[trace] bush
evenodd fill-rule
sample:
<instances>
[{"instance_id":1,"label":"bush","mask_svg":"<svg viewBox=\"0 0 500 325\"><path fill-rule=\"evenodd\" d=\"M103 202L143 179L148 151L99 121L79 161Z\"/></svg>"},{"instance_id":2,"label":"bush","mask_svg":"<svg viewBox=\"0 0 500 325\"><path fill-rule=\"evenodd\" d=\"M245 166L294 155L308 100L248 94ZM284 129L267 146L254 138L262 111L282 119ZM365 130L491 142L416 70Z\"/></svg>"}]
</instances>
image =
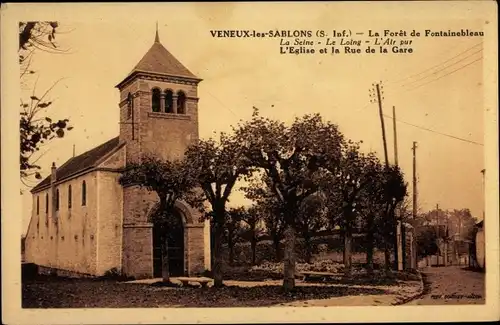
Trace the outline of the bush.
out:
<instances>
[{"instance_id":1,"label":"bush","mask_svg":"<svg viewBox=\"0 0 500 325\"><path fill-rule=\"evenodd\" d=\"M136 279L133 277L128 277L124 275L116 268L112 268L103 273L105 274L101 276L97 279L103 280L120 281L128 281Z\"/></svg>"},{"instance_id":2,"label":"bush","mask_svg":"<svg viewBox=\"0 0 500 325\"><path fill-rule=\"evenodd\" d=\"M311 246L313 255L322 255L326 253L341 253L344 247L344 243L342 237L338 235L332 235L328 236L314 237L311 240ZM252 254L250 242L240 242L235 245L234 250L234 261L233 266L250 265L252 260ZM275 261L276 255L272 240L265 240L257 243L256 250L256 264L260 264L266 261ZM353 239L353 246L352 248L353 256L363 256L361 261L354 263L365 263L366 249L366 239L362 236L355 236ZM305 262L306 253L304 240L301 238L297 238L296 245L296 254L297 262ZM229 252L227 246L223 246L223 260L228 261ZM284 242L280 242L280 246L281 258L285 248Z\"/></svg>"},{"instance_id":3,"label":"bush","mask_svg":"<svg viewBox=\"0 0 500 325\"><path fill-rule=\"evenodd\" d=\"M305 263L296 263L296 271L300 273L305 271L316 272L320 272L339 273L343 272L344 265L330 260L321 260L311 264ZM283 270L284 265L283 262L275 263L277 262L266 262L262 264L257 266L253 266L250 270L252 272L265 272L271 274L278 274L282 277L284 269Z\"/></svg>"}]
</instances>

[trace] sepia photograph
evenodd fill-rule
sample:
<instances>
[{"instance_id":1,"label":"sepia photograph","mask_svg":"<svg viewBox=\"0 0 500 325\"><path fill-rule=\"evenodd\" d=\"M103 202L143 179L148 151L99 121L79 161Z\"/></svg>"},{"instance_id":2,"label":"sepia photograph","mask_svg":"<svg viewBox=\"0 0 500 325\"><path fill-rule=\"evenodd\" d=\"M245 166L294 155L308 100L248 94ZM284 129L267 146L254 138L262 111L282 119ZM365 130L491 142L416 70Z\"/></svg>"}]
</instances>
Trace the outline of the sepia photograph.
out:
<instances>
[{"instance_id":1,"label":"sepia photograph","mask_svg":"<svg viewBox=\"0 0 500 325\"><path fill-rule=\"evenodd\" d=\"M2 4L2 269L3 297L12 295L4 322L24 324L45 323L194 322L355 321L376 319L410 321L498 319L498 160L497 9L495 2L442 2L428 3L410 2L329 2L109 4ZM365 307L361 313L337 314L346 307ZM386 307L382 316L373 306Z\"/></svg>"}]
</instances>

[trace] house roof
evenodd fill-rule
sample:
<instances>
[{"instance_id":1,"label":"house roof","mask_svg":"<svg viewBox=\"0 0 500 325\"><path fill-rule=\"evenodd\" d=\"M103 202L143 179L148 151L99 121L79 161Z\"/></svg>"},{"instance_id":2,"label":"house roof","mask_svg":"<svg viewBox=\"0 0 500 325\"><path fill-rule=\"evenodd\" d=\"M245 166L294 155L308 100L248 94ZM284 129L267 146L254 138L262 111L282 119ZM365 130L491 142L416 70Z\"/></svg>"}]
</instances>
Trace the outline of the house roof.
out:
<instances>
[{"instance_id":1,"label":"house roof","mask_svg":"<svg viewBox=\"0 0 500 325\"><path fill-rule=\"evenodd\" d=\"M58 182L85 170L96 167L101 158L102 158L119 146L119 137L116 137L92 149L77 156L71 158L62 165L56 170L56 178ZM51 175L49 175L31 190L31 194L39 191L50 185L51 181Z\"/></svg>"},{"instance_id":2,"label":"house roof","mask_svg":"<svg viewBox=\"0 0 500 325\"><path fill-rule=\"evenodd\" d=\"M121 83L117 87L130 78L135 74L140 72L164 75L178 77L200 80L191 72L167 50L161 43L157 31L155 41L151 47L139 62Z\"/></svg>"}]
</instances>

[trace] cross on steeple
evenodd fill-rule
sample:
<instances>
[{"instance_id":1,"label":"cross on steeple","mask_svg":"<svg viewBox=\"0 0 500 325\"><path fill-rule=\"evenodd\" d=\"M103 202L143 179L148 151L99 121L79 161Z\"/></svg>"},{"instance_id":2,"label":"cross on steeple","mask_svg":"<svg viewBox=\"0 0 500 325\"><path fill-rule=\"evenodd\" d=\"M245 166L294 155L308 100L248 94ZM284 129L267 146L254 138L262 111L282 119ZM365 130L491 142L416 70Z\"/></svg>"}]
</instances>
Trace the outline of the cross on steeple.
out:
<instances>
[{"instance_id":1,"label":"cross on steeple","mask_svg":"<svg viewBox=\"0 0 500 325\"><path fill-rule=\"evenodd\" d=\"M160 43L159 35L158 30L158 22L156 22L156 32L155 39L155 43Z\"/></svg>"}]
</instances>

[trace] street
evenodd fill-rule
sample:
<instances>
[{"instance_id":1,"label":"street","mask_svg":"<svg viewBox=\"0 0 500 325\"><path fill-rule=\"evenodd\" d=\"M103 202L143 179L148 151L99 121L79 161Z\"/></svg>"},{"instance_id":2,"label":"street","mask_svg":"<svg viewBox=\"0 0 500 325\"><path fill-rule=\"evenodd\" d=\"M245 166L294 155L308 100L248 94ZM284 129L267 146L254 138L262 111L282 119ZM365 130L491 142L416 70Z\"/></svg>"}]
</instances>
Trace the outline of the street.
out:
<instances>
[{"instance_id":1,"label":"street","mask_svg":"<svg viewBox=\"0 0 500 325\"><path fill-rule=\"evenodd\" d=\"M449 266L447 267L429 267L422 270L423 275L425 276L426 288L426 294L419 299L410 302L406 305L431 305L454 304L485 304L485 274L480 272L472 271L459 266Z\"/></svg>"}]
</instances>

